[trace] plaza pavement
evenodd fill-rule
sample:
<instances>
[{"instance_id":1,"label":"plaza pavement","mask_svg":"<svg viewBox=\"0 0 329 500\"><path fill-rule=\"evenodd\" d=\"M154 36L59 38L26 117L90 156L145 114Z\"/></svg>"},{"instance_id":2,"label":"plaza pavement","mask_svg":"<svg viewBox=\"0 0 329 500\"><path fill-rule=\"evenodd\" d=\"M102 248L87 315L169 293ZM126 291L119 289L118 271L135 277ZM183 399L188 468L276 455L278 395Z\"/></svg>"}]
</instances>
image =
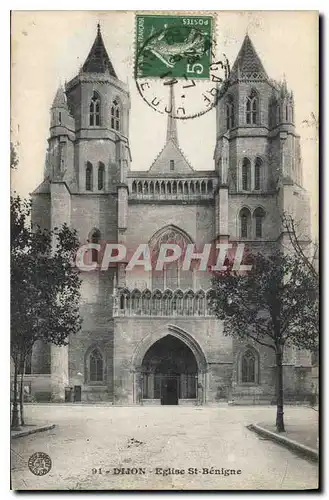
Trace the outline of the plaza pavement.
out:
<instances>
[{"instance_id":1,"label":"plaza pavement","mask_svg":"<svg viewBox=\"0 0 329 500\"><path fill-rule=\"evenodd\" d=\"M159 490L202 489L206 490L273 489L313 489L318 487L318 466L271 441L263 439L246 428L248 424L275 420L275 407L235 407L225 405L217 407L185 407L181 406L149 407L130 407L75 405L43 405L26 405L26 423L41 424L56 423L55 429L13 440L11 444L12 488L16 490L36 489L61 490L66 489L77 490L118 489ZM52 468L46 476L34 476L27 466L28 458L35 452L46 452L52 459ZM316 426L318 414L311 409L302 407L285 407L286 422L298 420L306 426ZM141 468L146 474L114 474L114 468L127 470ZM186 472L162 475L167 468ZM222 469L235 470L235 475L226 475Z\"/></svg>"}]
</instances>

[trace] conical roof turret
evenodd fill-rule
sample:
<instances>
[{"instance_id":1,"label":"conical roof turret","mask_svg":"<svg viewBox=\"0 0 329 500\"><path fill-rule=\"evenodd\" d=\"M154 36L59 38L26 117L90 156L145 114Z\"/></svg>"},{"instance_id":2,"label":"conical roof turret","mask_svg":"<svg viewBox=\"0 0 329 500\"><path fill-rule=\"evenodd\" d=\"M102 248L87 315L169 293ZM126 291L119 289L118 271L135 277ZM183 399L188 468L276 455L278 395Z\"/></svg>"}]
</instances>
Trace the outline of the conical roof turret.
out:
<instances>
[{"instance_id":1,"label":"conical roof turret","mask_svg":"<svg viewBox=\"0 0 329 500\"><path fill-rule=\"evenodd\" d=\"M248 34L246 34L243 43L231 70L231 78L236 77L240 75L252 74L256 73L263 76L264 79L269 79L263 65L260 59Z\"/></svg>"},{"instance_id":2,"label":"conical roof turret","mask_svg":"<svg viewBox=\"0 0 329 500\"><path fill-rule=\"evenodd\" d=\"M62 85L60 85L56 93L53 101L52 108L58 107L67 108L67 103L64 89Z\"/></svg>"},{"instance_id":3,"label":"conical roof turret","mask_svg":"<svg viewBox=\"0 0 329 500\"><path fill-rule=\"evenodd\" d=\"M113 77L117 78L117 76L113 66L107 53L101 33L100 24L97 24L97 34L94 42L85 62L82 67L82 73L108 73Z\"/></svg>"}]
</instances>

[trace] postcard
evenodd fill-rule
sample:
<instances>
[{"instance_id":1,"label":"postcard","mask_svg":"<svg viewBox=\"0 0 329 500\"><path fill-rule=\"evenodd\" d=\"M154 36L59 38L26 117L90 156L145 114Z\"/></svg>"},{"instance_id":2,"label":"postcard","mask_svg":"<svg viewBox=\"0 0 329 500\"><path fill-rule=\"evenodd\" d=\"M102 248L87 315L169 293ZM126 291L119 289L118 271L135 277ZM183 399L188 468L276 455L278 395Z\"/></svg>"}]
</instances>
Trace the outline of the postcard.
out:
<instances>
[{"instance_id":1,"label":"postcard","mask_svg":"<svg viewBox=\"0 0 329 500\"><path fill-rule=\"evenodd\" d=\"M319 486L319 384L318 112L319 22L318 11L12 11L11 20L11 489L15 490L254 491L316 490Z\"/></svg>"}]
</instances>

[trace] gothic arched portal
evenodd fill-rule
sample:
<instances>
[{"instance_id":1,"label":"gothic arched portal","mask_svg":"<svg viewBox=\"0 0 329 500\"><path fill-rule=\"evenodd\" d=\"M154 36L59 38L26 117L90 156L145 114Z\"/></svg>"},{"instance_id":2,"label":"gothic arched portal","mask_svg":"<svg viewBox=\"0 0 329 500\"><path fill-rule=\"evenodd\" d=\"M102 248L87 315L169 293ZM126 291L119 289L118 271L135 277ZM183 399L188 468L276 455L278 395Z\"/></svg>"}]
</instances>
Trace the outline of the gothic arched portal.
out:
<instances>
[{"instance_id":1,"label":"gothic arched portal","mask_svg":"<svg viewBox=\"0 0 329 500\"><path fill-rule=\"evenodd\" d=\"M184 403L201 404L205 401L205 391L206 359L198 343L185 331L169 326L167 331L162 333L156 332L146 337L139 345L133 356L133 363L135 375L135 403L151 401L159 404L172 405Z\"/></svg>"},{"instance_id":2,"label":"gothic arched portal","mask_svg":"<svg viewBox=\"0 0 329 500\"><path fill-rule=\"evenodd\" d=\"M197 363L194 355L190 348L181 340L169 334L155 342L148 350L145 354L142 365L142 377L143 381L142 388L142 398L160 400L161 404L171 405L178 404L179 399L192 399L196 400L197 394Z\"/></svg>"}]
</instances>

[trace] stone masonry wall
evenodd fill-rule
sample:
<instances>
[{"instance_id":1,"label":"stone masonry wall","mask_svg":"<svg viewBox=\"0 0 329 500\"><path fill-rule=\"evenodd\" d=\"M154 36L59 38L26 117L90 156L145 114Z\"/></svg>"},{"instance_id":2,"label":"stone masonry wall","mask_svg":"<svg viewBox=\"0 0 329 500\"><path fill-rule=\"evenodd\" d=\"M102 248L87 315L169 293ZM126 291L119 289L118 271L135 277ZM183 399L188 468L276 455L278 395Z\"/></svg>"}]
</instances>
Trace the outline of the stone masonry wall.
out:
<instances>
[{"instance_id":1,"label":"stone masonry wall","mask_svg":"<svg viewBox=\"0 0 329 500\"><path fill-rule=\"evenodd\" d=\"M168 324L181 328L193 337L203 352L209 365L207 396L207 400L214 401L218 398L218 388L224 384L224 393L228 392L230 365L232 361L232 339L223 336L221 323L213 318L177 318L173 319L163 318L115 318L114 357L114 381L115 401L123 404L128 403L132 404L134 400L134 372L137 368L134 364L134 354L145 337L153 334L157 338L171 334Z\"/></svg>"}]
</instances>

